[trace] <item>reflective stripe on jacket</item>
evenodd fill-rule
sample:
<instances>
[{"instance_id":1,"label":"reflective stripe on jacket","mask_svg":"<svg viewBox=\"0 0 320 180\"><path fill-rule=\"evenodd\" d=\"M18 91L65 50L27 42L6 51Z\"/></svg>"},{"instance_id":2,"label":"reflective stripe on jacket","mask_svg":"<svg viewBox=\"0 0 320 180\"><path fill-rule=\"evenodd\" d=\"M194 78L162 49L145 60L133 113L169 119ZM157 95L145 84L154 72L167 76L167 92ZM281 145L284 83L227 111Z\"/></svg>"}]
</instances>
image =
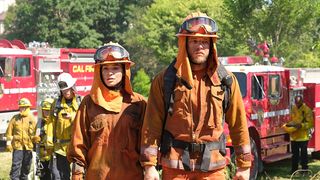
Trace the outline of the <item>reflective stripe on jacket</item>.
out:
<instances>
[{"instance_id":1,"label":"reflective stripe on jacket","mask_svg":"<svg viewBox=\"0 0 320 180\"><path fill-rule=\"evenodd\" d=\"M309 140L309 133L310 129L314 127L314 123L313 114L312 110L304 103L303 104L299 109L296 105L293 106L291 114L291 121L289 122L296 124L301 124L302 126L301 128L291 133L290 134L290 139L293 141L305 141Z\"/></svg>"},{"instance_id":2,"label":"reflective stripe on jacket","mask_svg":"<svg viewBox=\"0 0 320 180\"><path fill-rule=\"evenodd\" d=\"M11 141L11 144L14 150L32 150L33 148L33 144L32 139L35 134L36 122L34 116L30 114L26 116L22 116L19 114L12 116L14 117L10 120L6 133L7 141Z\"/></svg>"},{"instance_id":3,"label":"reflective stripe on jacket","mask_svg":"<svg viewBox=\"0 0 320 180\"><path fill-rule=\"evenodd\" d=\"M111 112L94 103L89 95L84 98L80 106L75 119L72 132L73 132L71 142L68 151L67 157L70 162L75 163L83 167L86 171L86 179L105 179L112 180L123 179L127 180L132 179L138 180L143 178L143 170L139 162L140 138L140 133L146 105L146 102L142 96L135 93L133 97L125 93L123 99L122 108L119 113Z\"/></svg>"},{"instance_id":4,"label":"reflective stripe on jacket","mask_svg":"<svg viewBox=\"0 0 320 180\"><path fill-rule=\"evenodd\" d=\"M217 74L211 75L209 71L200 81L194 76L194 85L193 89L189 90L178 81L174 90L174 102L172 115L167 115L166 125L165 129L171 133L174 139L196 143L215 142L219 142L219 137L223 132L222 117L223 119L222 102L224 98L224 92L221 88L221 83ZM160 141L165 114L163 92L163 80L165 71L163 71L153 80L148 100L147 109L142 130L141 161L143 166L157 164L157 152ZM244 107L238 83L234 75L232 75L233 81L231 89L231 95L230 106L226 114L226 121L229 126L229 130L233 145L238 155L250 153L250 142ZM178 148L171 147L170 152L165 156L161 157L162 166L181 169L180 163L182 160L183 150ZM225 158L219 152L219 150L212 150L211 155L210 170L220 169L225 166ZM196 153L190 155L195 167L199 166L201 162L201 155ZM237 157L236 159L238 167L251 167L251 161L245 161ZM197 113L197 117L194 117L195 113Z\"/></svg>"}]
</instances>

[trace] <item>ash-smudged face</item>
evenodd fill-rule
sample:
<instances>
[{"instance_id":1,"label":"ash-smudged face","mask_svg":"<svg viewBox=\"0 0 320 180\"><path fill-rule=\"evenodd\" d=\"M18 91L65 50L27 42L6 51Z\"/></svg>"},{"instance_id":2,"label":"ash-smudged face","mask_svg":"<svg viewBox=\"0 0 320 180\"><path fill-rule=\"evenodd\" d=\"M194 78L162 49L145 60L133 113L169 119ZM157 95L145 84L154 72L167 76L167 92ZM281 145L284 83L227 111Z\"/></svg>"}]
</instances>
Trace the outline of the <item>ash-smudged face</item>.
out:
<instances>
[{"instance_id":1,"label":"ash-smudged face","mask_svg":"<svg viewBox=\"0 0 320 180\"><path fill-rule=\"evenodd\" d=\"M122 80L123 75L124 73L123 66L120 64L105 64L104 66L103 64L101 71L103 80L106 85L110 87L113 87L119 84Z\"/></svg>"},{"instance_id":2,"label":"ash-smudged face","mask_svg":"<svg viewBox=\"0 0 320 180\"><path fill-rule=\"evenodd\" d=\"M192 63L197 64L202 64L206 62L209 55L210 49L210 37L188 37L188 41L187 46L188 54Z\"/></svg>"}]
</instances>

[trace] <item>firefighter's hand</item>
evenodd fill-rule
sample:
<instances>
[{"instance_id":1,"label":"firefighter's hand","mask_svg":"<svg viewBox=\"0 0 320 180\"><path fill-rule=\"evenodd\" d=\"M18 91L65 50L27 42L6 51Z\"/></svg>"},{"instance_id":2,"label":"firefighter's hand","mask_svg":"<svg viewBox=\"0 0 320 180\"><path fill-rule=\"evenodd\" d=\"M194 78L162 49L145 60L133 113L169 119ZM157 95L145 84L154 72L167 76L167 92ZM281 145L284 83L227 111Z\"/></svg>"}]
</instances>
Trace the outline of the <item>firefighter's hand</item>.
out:
<instances>
[{"instance_id":1,"label":"firefighter's hand","mask_svg":"<svg viewBox=\"0 0 320 180\"><path fill-rule=\"evenodd\" d=\"M250 168L237 168L237 170L236 174L233 179L234 180L249 180L250 174Z\"/></svg>"},{"instance_id":2,"label":"firefighter's hand","mask_svg":"<svg viewBox=\"0 0 320 180\"><path fill-rule=\"evenodd\" d=\"M37 142L38 144L41 140L40 136L35 136L32 138L32 142L37 144Z\"/></svg>"},{"instance_id":3,"label":"firefighter's hand","mask_svg":"<svg viewBox=\"0 0 320 180\"><path fill-rule=\"evenodd\" d=\"M145 166L144 169L145 171L144 180L160 180L158 171L156 170L155 166Z\"/></svg>"},{"instance_id":4,"label":"firefighter's hand","mask_svg":"<svg viewBox=\"0 0 320 180\"><path fill-rule=\"evenodd\" d=\"M13 150L12 146L11 145L7 145L6 148L7 153L8 152L12 152Z\"/></svg>"},{"instance_id":5,"label":"firefighter's hand","mask_svg":"<svg viewBox=\"0 0 320 180\"><path fill-rule=\"evenodd\" d=\"M83 173L79 173L81 172L77 173L73 173L71 179L74 180L83 180Z\"/></svg>"}]
</instances>

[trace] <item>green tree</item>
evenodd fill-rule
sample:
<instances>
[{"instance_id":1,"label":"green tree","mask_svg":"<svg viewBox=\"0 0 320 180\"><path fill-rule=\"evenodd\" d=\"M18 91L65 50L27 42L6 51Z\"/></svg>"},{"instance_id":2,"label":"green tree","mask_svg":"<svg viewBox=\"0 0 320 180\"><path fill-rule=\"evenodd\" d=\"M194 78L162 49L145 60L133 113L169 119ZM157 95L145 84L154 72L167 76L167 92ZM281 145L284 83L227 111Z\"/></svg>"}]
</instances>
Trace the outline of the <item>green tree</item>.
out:
<instances>
[{"instance_id":1,"label":"green tree","mask_svg":"<svg viewBox=\"0 0 320 180\"><path fill-rule=\"evenodd\" d=\"M148 97L150 88L150 80L149 76L145 73L144 69L139 69L141 70L138 70L133 80L133 87L134 91L139 93L146 97Z\"/></svg>"},{"instance_id":2,"label":"green tree","mask_svg":"<svg viewBox=\"0 0 320 180\"><path fill-rule=\"evenodd\" d=\"M51 43L51 45L58 47L95 47L102 42L98 39L103 36L90 28L94 22L86 15L91 1L83 0L76 0L78 1L68 0L61 1L53 0L35 0L31 1L25 0L17 0L16 5L9 9L8 16L5 21L5 28L9 30L6 35L9 39L18 38L25 42L38 41L45 41Z\"/></svg>"},{"instance_id":3,"label":"green tree","mask_svg":"<svg viewBox=\"0 0 320 180\"><path fill-rule=\"evenodd\" d=\"M133 54L132 59L134 59L138 68L144 68L148 74L152 77L158 72L172 61L177 52L177 39L175 35L184 19L189 13L196 11L206 12L210 16L217 20L218 22L223 19L223 13L221 8L222 4L222 0L213 0L209 1L199 0L178 0L174 1L170 0L155 0L153 4L147 8L144 14L138 14L135 18L136 21L132 21L131 28L130 30L126 32L124 38L126 39L125 43Z\"/></svg>"},{"instance_id":4,"label":"green tree","mask_svg":"<svg viewBox=\"0 0 320 180\"><path fill-rule=\"evenodd\" d=\"M289 66L295 66L296 62L307 57L303 54L313 53L312 57L316 57L317 52L311 52L312 47L319 38L319 13L319 1L314 0L301 3L299 0L274 0L270 1L260 0L251 0L247 1L237 0L225 0L224 7L227 12L227 20L229 27L226 31L230 35L235 38L229 42L229 47L233 47L233 50L238 51L239 47L244 47L244 46L248 39L253 39L257 44L266 40L271 46L271 54L275 55L286 59L285 65Z\"/></svg>"}]
</instances>

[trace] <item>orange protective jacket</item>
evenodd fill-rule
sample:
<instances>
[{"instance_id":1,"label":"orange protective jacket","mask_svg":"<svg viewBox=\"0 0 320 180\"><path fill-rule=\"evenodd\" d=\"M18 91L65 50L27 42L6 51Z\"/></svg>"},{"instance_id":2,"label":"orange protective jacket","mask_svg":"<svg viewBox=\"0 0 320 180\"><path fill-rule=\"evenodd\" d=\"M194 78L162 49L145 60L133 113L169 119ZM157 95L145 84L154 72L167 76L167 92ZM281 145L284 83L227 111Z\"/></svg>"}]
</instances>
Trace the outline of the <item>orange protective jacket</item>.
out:
<instances>
[{"instance_id":1,"label":"orange protective jacket","mask_svg":"<svg viewBox=\"0 0 320 180\"><path fill-rule=\"evenodd\" d=\"M221 88L221 83L216 72L208 70L201 75L204 77L197 77L196 73L192 72L193 78L193 88L190 90L188 89L178 81L174 89L174 102L172 115L167 116L165 129L171 133L174 139L189 142L199 143L212 142L218 142L220 136L223 132L222 118L223 118L222 102L224 98L224 92ZM156 166L157 162L157 156L165 115L164 94L163 90L164 82L164 70L153 80L151 87L142 131L141 158L140 160L143 166L150 165ZM231 138L237 156L236 161L238 167L251 167L251 160L242 156L244 154L250 153L250 142L245 111L238 83L234 75L232 74L233 83L231 89L231 95L230 106L226 114L225 120L228 125ZM182 160L183 150L178 148L172 148L166 155L162 155L161 160L162 166L170 168L183 169ZM219 152L219 150L212 150L211 155L210 170L217 170L225 167L225 158ZM195 168L200 165L201 159L201 155L197 154L190 154L190 166Z\"/></svg>"},{"instance_id":2,"label":"orange protective jacket","mask_svg":"<svg viewBox=\"0 0 320 180\"><path fill-rule=\"evenodd\" d=\"M145 110L146 104L144 97L138 94L134 93L131 95L127 93L123 93L123 100L120 112L112 112L94 103L89 94L83 100L80 106L73 124L72 137L67 156L69 161L78 165L84 167L86 173L85 178L88 179L106 179L110 180L117 179L123 179L127 180L132 179L143 179L143 171L141 166L139 163L140 141L140 134Z\"/></svg>"}]
</instances>

